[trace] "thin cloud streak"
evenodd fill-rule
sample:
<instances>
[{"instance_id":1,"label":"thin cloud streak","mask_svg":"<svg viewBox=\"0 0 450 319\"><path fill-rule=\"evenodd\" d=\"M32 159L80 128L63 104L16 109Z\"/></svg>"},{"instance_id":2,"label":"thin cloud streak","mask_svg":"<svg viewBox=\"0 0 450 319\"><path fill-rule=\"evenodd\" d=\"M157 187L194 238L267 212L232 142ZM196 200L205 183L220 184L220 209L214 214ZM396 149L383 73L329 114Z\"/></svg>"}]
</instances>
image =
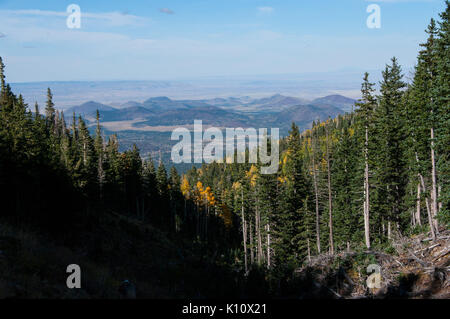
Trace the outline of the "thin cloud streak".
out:
<instances>
[{"instance_id":1,"label":"thin cloud streak","mask_svg":"<svg viewBox=\"0 0 450 319\"><path fill-rule=\"evenodd\" d=\"M273 12L274 10L274 8L268 6L264 6L262 7L258 7L258 12L264 14L269 14Z\"/></svg>"},{"instance_id":2,"label":"thin cloud streak","mask_svg":"<svg viewBox=\"0 0 450 319\"><path fill-rule=\"evenodd\" d=\"M158 10L162 13L163 13L171 15L175 13L174 11L168 8L162 8Z\"/></svg>"},{"instance_id":3,"label":"thin cloud streak","mask_svg":"<svg viewBox=\"0 0 450 319\"><path fill-rule=\"evenodd\" d=\"M141 26L146 23L150 22L150 19L126 13L120 12L111 12L97 13L85 12L81 9L81 15L82 19L89 19L106 22L108 25L117 26ZM30 9L28 10L0 10L0 14L4 14L11 17L55 17L65 18L69 16L69 13L65 12L34 9Z\"/></svg>"}]
</instances>

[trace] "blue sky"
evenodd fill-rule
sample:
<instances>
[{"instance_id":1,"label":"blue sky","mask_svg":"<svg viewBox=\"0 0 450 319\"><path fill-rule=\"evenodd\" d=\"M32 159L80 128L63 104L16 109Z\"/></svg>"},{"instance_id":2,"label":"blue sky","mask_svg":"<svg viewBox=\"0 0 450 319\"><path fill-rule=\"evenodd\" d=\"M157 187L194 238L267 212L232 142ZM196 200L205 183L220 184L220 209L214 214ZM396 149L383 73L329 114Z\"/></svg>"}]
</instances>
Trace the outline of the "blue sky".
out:
<instances>
[{"instance_id":1,"label":"blue sky","mask_svg":"<svg viewBox=\"0 0 450 319\"><path fill-rule=\"evenodd\" d=\"M7 74L9 82L92 80L125 80L186 79L207 76L225 76L287 74L314 72L333 72L341 70L368 70L381 69L394 54L406 68L414 65L419 43L426 38L424 31L431 17L436 17L444 8L444 0L385 0L381 1L347 0L174 0L122 1L42 0L38 1L0 0L0 53L7 65ZM366 27L367 5L377 3L381 8L381 29L370 29ZM81 7L81 29L68 29L66 8L73 2Z\"/></svg>"}]
</instances>

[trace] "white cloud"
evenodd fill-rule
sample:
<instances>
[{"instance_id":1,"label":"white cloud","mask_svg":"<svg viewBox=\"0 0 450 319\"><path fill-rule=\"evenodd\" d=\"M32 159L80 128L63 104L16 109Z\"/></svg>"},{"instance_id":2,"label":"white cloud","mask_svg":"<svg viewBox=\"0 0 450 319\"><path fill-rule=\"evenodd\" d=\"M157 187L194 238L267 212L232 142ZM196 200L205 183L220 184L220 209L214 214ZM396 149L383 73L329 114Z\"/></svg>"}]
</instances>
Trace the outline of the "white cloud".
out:
<instances>
[{"instance_id":1,"label":"white cloud","mask_svg":"<svg viewBox=\"0 0 450 319\"><path fill-rule=\"evenodd\" d=\"M302 35L276 32L255 26L237 36L224 31L220 36L202 37L164 36L148 28L141 28L139 35L124 28L103 28L118 19L115 23L140 23L142 18L118 13L86 13L89 21L82 22L82 29L67 29L65 21L68 13L63 12L32 10L12 11L0 10L1 32L8 37L2 40L9 44L2 47L2 55L8 58L8 75L11 82L17 81L121 79L140 79L239 73L244 74L305 72L330 70L344 65L354 65L358 67L373 68L383 64L393 55L399 56L403 62L415 61L417 44L424 39L407 38L403 36L377 37L320 37L316 35ZM261 11L269 13L274 9Z\"/></svg>"},{"instance_id":2,"label":"white cloud","mask_svg":"<svg viewBox=\"0 0 450 319\"><path fill-rule=\"evenodd\" d=\"M28 10L14 11L0 10L0 20L4 26L1 34L7 34L12 45L5 48L6 53L10 51L9 55L16 55L15 48L19 47L41 50L52 59L60 55L71 61L75 55L88 53L90 57L100 57L109 54L124 54L129 55L136 52L151 50L154 46L155 40L147 37L133 37L122 33L110 31L103 31L102 26L120 26L141 23L141 18L116 12L106 13L86 13L83 20L81 29L69 29L66 25L66 13L62 12L35 10Z\"/></svg>"},{"instance_id":3,"label":"white cloud","mask_svg":"<svg viewBox=\"0 0 450 319\"><path fill-rule=\"evenodd\" d=\"M81 8L81 20L85 19L94 20L101 23L104 23L109 26L141 26L147 23L151 21L146 18L124 13L120 12L110 12L98 13L84 12ZM0 10L0 15L5 15L11 17L25 18L28 17L36 18L43 17L56 17L65 18L69 16L68 12L51 11L35 9L30 9L28 10Z\"/></svg>"},{"instance_id":4,"label":"white cloud","mask_svg":"<svg viewBox=\"0 0 450 319\"><path fill-rule=\"evenodd\" d=\"M93 19L105 21L113 26L124 26L128 25L135 26L141 26L150 21L149 19L142 17L123 13L119 12L95 13L82 13L82 18L84 17L89 19Z\"/></svg>"},{"instance_id":5,"label":"white cloud","mask_svg":"<svg viewBox=\"0 0 450 319\"><path fill-rule=\"evenodd\" d=\"M258 12L264 14L269 14L273 12L275 8L267 6L262 6L264 7L258 7Z\"/></svg>"}]
</instances>

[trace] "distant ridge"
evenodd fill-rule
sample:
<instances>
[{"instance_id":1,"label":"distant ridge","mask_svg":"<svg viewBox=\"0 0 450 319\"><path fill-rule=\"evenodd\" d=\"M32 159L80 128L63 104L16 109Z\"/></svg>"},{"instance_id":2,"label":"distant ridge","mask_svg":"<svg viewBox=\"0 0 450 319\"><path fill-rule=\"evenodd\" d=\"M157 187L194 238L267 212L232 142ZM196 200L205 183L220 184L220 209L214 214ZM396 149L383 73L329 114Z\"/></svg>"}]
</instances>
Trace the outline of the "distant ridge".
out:
<instances>
[{"instance_id":1,"label":"distant ridge","mask_svg":"<svg viewBox=\"0 0 450 319\"><path fill-rule=\"evenodd\" d=\"M74 112L85 117L88 121L92 121L96 111L100 110L100 121L105 122L111 122L132 121L132 123L123 123L123 127L131 125L137 129L146 127L190 125L196 120L202 120L204 124L220 127L278 127L284 135L293 121L303 129L308 128L312 121L320 119L322 120L342 114L351 109L356 100L337 94L319 98L310 102L300 98L276 94L271 96L261 98L237 97L224 97L208 99L188 100L175 100L165 96L151 97L142 102L131 101L118 105L118 109L92 100L71 108L65 112Z\"/></svg>"},{"instance_id":2,"label":"distant ridge","mask_svg":"<svg viewBox=\"0 0 450 319\"><path fill-rule=\"evenodd\" d=\"M294 97L286 96L280 94L276 94L274 95L269 97L258 99L255 100L249 103L246 104L251 105L257 105L255 104L262 105L283 106L295 105L302 104L306 103L307 101L303 99Z\"/></svg>"},{"instance_id":3,"label":"distant ridge","mask_svg":"<svg viewBox=\"0 0 450 319\"><path fill-rule=\"evenodd\" d=\"M187 109L193 107L207 106L209 105L201 101L195 100L171 100L170 98L163 96L159 97L154 97L150 98L143 102L143 107L155 111L164 111L176 109Z\"/></svg>"},{"instance_id":4,"label":"distant ridge","mask_svg":"<svg viewBox=\"0 0 450 319\"><path fill-rule=\"evenodd\" d=\"M130 107L121 109L117 109L109 111L100 112L100 120L105 122L118 121L129 121L139 119L146 119L154 114L154 112L148 109L141 106L132 106Z\"/></svg>"},{"instance_id":5,"label":"distant ridge","mask_svg":"<svg viewBox=\"0 0 450 319\"><path fill-rule=\"evenodd\" d=\"M345 111L351 111L356 101L356 100L340 95L336 94L335 95L331 95L316 99L311 102L312 104L325 105L331 105L339 108Z\"/></svg>"},{"instance_id":6,"label":"distant ridge","mask_svg":"<svg viewBox=\"0 0 450 319\"><path fill-rule=\"evenodd\" d=\"M302 128L306 128L312 121L320 119L320 120L324 120L330 117L335 117L338 115L344 113L341 109L334 106L328 105L321 105L308 104L306 105L298 105L290 107L283 111L279 113L273 123L281 127L286 126L286 123L290 123L294 122Z\"/></svg>"},{"instance_id":7,"label":"distant ridge","mask_svg":"<svg viewBox=\"0 0 450 319\"><path fill-rule=\"evenodd\" d=\"M67 114L71 114L75 112L77 114L86 116L95 114L97 110L102 112L105 111L111 111L116 110L116 108L103 104L93 101L89 101L87 102L82 104L78 106L75 106L70 108L65 111Z\"/></svg>"}]
</instances>

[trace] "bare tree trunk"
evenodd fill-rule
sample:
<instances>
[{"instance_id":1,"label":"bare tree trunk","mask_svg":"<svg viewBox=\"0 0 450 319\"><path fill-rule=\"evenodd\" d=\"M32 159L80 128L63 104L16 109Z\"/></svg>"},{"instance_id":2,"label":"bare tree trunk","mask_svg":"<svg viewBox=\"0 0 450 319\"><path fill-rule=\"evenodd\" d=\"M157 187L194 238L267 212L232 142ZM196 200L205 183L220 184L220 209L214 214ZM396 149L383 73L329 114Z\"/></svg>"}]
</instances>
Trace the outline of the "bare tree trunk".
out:
<instances>
[{"instance_id":1,"label":"bare tree trunk","mask_svg":"<svg viewBox=\"0 0 450 319\"><path fill-rule=\"evenodd\" d=\"M438 188L438 196L437 194L438 200L438 212L442 210L442 201L439 201L439 199L441 195L441 186L439 183Z\"/></svg>"},{"instance_id":2,"label":"bare tree trunk","mask_svg":"<svg viewBox=\"0 0 450 319\"><path fill-rule=\"evenodd\" d=\"M253 239L253 233L251 221L250 221L249 225L250 239L250 254L251 264L254 264L254 252L253 248L254 244Z\"/></svg>"},{"instance_id":3,"label":"bare tree trunk","mask_svg":"<svg viewBox=\"0 0 450 319\"><path fill-rule=\"evenodd\" d=\"M388 225L387 234L388 240L391 240L391 221L388 221Z\"/></svg>"},{"instance_id":4,"label":"bare tree trunk","mask_svg":"<svg viewBox=\"0 0 450 319\"><path fill-rule=\"evenodd\" d=\"M428 198L429 197L425 197L425 201L427 212L427 214L431 216L431 212L430 205ZM419 173L420 182L421 180L422 192L424 192L425 194L426 190L423 176L420 174ZM434 233L434 228L433 231Z\"/></svg>"},{"instance_id":5,"label":"bare tree trunk","mask_svg":"<svg viewBox=\"0 0 450 319\"><path fill-rule=\"evenodd\" d=\"M433 219L433 225L435 229L435 233L438 235L439 234L437 216L438 211L437 198L436 172L435 156L434 145L434 129L435 128L431 127L431 158L432 170L431 175L432 179L431 200L431 212Z\"/></svg>"},{"instance_id":6,"label":"bare tree trunk","mask_svg":"<svg viewBox=\"0 0 450 319\"><path fill-rule=\"evenodd\" d=\"M313 150L313 156L312 154L313 162L313 177L315 196L315 208L316 218L315 222L316 232L316 242L318 253L319 254L321 253L320 240L320 227L319 223L320 221L319 208L319 204L318 189L316 172L315 163L315 156L314 147Z\"/></svg>"},{"instance_id":7,"label":"bare tree trunk","mask_svg":"<svg viewBox=\"0 0 450 319\"><path fill-rule=\"evenodd\" d=\"M432 214L430 206L428 199L428 197L425 197L425 202L427 211L428 221L429 222L430 230L433 241L436 239L436 235L433 222ZM426 189L424 179L422 175L423 174L418 173L419 178L421 186L422 186L422 192L425 193L426 193ZM419 160L417 152L415 154L417 164L418 162L419 164Z\"/></svg>"},{"instance_id":8,"label":"bare tree trunk","mask_svg":"<svg viewBox=\"0 0 450 319\"><path fill-rule=\"evenodd\" d=\"M261 256L259 254L259 232L258 215L258 207L256 207L255 216L255 232L256 250L256 262L259 264L261 260Z\"/></svg>"},{"instance_id":9,"label":"bare tree trunk","mask_svg":"<svg viewBox=\"0 0 450 319\"><path fill-rule=\"evenodd\" d=\"M416 226L416 212L413 208L411 211L411 226L414 227ZM413 192L411 188L410 193L411 198L413 196ZM417 209L417 196L416 198L416 211ZM420 188L420 185L419 186Z\"/></svg>"},{"instance_id":10,"label":"bare tree trunk","mask_svg":"<svg viewBox=\"0 0 450 319\"><path fill-rule=\"evenodd\" d=\"M86 165L87 161L87 150L86 152L87 146L85 141L85 137L84 136L83 143L83 164Z\"/></svg>"},{"instance_id":11,"label":"bare tree trunk","mask_svg":"<svg viewBox=\"0 0 450 319\"><path fill-rule=\"evenodd\" d=\"M257 204L256 211L256 217L255 215L256 220L255 221L256 225L256 229L255 229L257 237L257 261L260 265L263 259L262 241L261 230L261 224L260 213L258 205Z\"/></svg>"},{"instance_id":12,"label":"bare tree trunk","mask_svg":"<svg viewBox=\"0 0 450 319\"><path fill-rule=\"evenodd\" d=\"M244 207L243 193L243 189L241 189L242 201L241 199L242 218L243 235L244 253L245 272L246 274L248 270L247 251L247 237L246 230L247 230L245 218Z\"/></svg>"},{"instance_id":13,"label":"bare tree trunk","mask_svg":"<svg viewBox=\"0 0 450 319\"><path fill-rule=\"evenodd\" d=\"M329 217L329 234L330 254L333 255L334 253L333 229L332 208L332 201L331 182L330 161L329 150L329 146L328 129L327 128L325 129L326 133L326 158L327 162L328 184L328 195Z\"/></svg>"},{"instance_id":14,"label":"bare tree trunk","mask_svg":"<svg viewBox=\"0 0 450 319\"><path fill-rule=\"evenodd\" d=\"M258 230L259 239L258 237L259 242L259 246L260 262L264 263L265 259L265 254L263 248L263 230L261 224L261 217L259 212L258 216L259 232Z\"/></svg>"},{"instance_id":15,"label":"bare tree trunk","mask_svg":"<svg viewBox=\"0 0 450 319\"><path fill-rule=\"evenodd\" d=\"M421 226L421 190L420 183L418 183L417 188L417 197L416 212L414 220L414 224L417 225Z\"/></svg>"},{"instance_id":16,"label":"bare tree trunk","mask_svg":"<svg viewBox=\"0 0 450 319\"><path fill-rule=\"evenodd\" d=\"M256 253L256 259L258 264L260 263L260 259L259 242L259 232L258 215L258 209L256 205L255 218L255 229Z\"/></svg>"},{"instance_id":17,"label":"bare tree trunk","mask_svg":"<svg viewBox=\"0 0 450 319\"><path fill-rule=\"evenodd\" d=\"M368 154L368 128L366 125L365 132L365 151L364 149L365 157L365 170L364 174L365 178L364 187L365 198L364 203L364 220L365 238L366 248L369 249L371 245L370 240L370 224L369 214L370 210L369 191L369 177Z\"/></svg>"},{"instance_id":18,"label":"bare tree trunk","mask_svg":"<svg viewBox=\"0 0 450 319\"><path fill-rule=\"evenodd\" d=\"M310 242L308 237L307 239L307 254L308 260L310 263L311 259L310 246Z\"/></svg>"},{"instance_id":19,"label":"bare tree trunk","mask_svg":"<svg viewBox=\"0 0 450 319\"><path fill-rule=\"evenodd\" d=\"M266 228L267 226L267 268L269 269L271 265L270 254L270 222L268 222Z\"/></svg>"},{"instance_id":20,"label":"bare tree trunk","mask_svg":"<svg viewBox=\"0 0 450 319\"><path fill-rule=\"evenodd\" d=\"M425 199L427 208L427 212L428 220L430 226L430 230L433 241L436 240L436 234L435 229L433 224L433 220L429 207L430 206L428 200L427 196Z\"/></svg>"}]
</instances>

